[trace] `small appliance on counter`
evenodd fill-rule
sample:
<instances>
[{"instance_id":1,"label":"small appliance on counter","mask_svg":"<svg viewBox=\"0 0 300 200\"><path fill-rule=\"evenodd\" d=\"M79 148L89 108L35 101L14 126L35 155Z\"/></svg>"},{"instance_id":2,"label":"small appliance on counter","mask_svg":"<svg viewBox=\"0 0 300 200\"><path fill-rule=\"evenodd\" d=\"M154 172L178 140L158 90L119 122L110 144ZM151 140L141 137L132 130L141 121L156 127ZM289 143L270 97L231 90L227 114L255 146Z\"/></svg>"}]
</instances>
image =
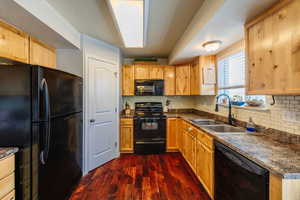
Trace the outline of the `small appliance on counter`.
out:
<instances>
[{"instance_id":1,"label":"small appliance on counter","mask_svg":"<svg viewBox=\"0 0 300 200\"><path fill-rule=\"evenodd\" d=\"M135 80L135 96L163 96L164 94L164 80Z\"/></svg>"},{"instance_id":2,"label":"small appliance on counter","mask_svg":"<svg viewBox=\"0 0 300 200\"><path fill-rule=\"evenodd\" d=\"M137 154L149 154L164 153L166 150L166 117L163 113L163 106L161 102L140 102L135 104L134 128L134 152Z\"/></svg>"}]
</instances>

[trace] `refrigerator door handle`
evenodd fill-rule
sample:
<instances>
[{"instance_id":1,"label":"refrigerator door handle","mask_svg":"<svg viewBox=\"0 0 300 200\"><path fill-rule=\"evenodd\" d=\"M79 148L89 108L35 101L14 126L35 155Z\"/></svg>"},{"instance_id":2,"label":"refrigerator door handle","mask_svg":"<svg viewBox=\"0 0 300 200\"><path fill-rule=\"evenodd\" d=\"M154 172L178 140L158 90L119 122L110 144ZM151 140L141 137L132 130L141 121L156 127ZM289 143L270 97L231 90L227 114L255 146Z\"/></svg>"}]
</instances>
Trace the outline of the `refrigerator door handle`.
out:
<instances>
[{"instance_id":1,"label":"refrigerator door handle","mask_svg":"<svg viewBox=\"0 0 300 200\"><path fill-rule=\"evenodd\" d=\"M45 109L44 118L46 122L46 126L44 136L43 134L44 141L43 139L44 145L43 143L44 148L41 152L40 157L41 163L45 165L47 161L50 148L50 141L51 135L50 127L51 129L50 108L50 100L48 87L46 79L43 79L41 83L41 91L43 94L44 100L43 98Z\"/></svg>"}]
</instances>

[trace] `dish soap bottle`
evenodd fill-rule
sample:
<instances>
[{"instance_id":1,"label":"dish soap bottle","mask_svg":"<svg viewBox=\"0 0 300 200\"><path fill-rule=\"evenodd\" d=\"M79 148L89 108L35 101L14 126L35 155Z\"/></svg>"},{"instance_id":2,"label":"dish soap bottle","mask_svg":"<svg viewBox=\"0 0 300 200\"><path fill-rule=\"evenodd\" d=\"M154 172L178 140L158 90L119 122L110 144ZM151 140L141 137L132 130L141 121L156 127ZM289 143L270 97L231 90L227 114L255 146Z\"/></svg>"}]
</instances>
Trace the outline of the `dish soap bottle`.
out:
<instances>
[{"instance_id":1,"label":"dish soap bottle","mask_svg":"<svg viewBox=\"0 0 300 200\"><path fill-rule=\"evenodd\" d=\"M249 117L249 121L247 122L246 129L248 133L252 133L256 131L255 129L255 125L252 119L252 117Z\"/></svg>"}]
</instances>

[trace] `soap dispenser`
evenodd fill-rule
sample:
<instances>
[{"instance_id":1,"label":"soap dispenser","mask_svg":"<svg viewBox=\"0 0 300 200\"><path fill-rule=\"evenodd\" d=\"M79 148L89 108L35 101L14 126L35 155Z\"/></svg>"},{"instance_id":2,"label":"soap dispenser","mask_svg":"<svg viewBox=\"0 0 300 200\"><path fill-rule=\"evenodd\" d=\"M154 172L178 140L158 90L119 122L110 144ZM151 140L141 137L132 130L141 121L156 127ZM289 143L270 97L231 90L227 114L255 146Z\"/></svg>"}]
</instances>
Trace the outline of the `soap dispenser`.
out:
<instances>
[{"instance_id":1,"label":"soap dispenser","mask_svg":"<svg viewBox=\"0 0 300 200\"><path fill-rule=\"evenodd\" d=\"M255 129L255 125L252 119L252 117L249 117L249 121L247 122L246 129L248 133L252 133L256 131Z\"/></svg>"}]
</instances>

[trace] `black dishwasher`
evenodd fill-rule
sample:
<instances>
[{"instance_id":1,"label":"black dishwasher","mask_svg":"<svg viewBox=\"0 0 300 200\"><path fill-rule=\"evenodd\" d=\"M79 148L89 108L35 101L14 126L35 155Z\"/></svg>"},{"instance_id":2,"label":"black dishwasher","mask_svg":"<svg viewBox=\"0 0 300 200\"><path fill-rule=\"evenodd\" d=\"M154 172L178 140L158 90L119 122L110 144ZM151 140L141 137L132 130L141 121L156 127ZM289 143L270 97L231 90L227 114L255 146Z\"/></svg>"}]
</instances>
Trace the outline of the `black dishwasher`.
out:
<instances>
[{"instance_id":1,"label":"black dishwasher","mask_svg":"<svg viewBox=\"0 0 300 200\"><path fill-rule=\"evenodd\" d=\"M224 145L218 142L215 142L215 199L218 200L269 200L269 172L265 169L251 161Z\"/></svg>"}]
</instances>

